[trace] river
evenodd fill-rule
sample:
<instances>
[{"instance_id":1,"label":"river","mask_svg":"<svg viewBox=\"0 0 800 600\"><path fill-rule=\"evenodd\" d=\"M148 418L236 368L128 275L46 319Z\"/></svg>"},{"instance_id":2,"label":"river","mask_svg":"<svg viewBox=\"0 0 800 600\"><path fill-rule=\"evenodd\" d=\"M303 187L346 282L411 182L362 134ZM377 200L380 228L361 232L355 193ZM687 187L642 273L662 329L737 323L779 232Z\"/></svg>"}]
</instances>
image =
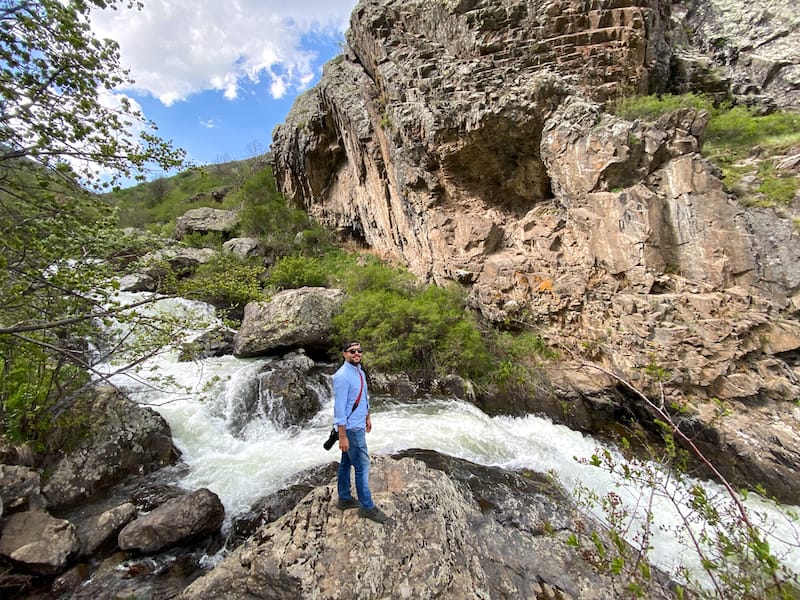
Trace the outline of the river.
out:
<instances>
[{"instance_id":1,"label":"river","mask_svg":"<svg viewBox=\"0 0 800 600\"><path fill-rule=\"evenodd\" d=\"M265 411L252 417L243 429L230 426L248 384L271 358L243 359L227 356L179 363L177 349L166 347L156 356L141 365L136 371L113 376L113 382L129 390L134 399L157 410L169 424L188 471L179 484L188 490L207 487L218 495L226 508L226 525L236 516L245 513L258 499L295 482L303 470L339 459L337 450L325 451L322 446L330 429L333 406L329 387L318 390L329 401L307 425L285 429L276 426ZM593 438L537 416L513 417L487 415L473 405L453 397L429 397L409 405L384 396L372 396L373 430L367 438L371 454L389 454L409 448L429 449L485 465L552 473L571 492L582 485L602 495L615 491L631 508L642 501L642 491L619 480L604 470L584 463L600 448L606 447L619 461L623 460L616 450ZM746 502L755 520L773 532L770 547L792 571L800 572L799 534L791 511L800 511L797 507L777 507L751 493ZM672 532L679 519L671 502L658 498L654 506L655 523L651 561L671 573L678 564L697 570L696 557ZM188 337L219 324L210 305L173 298L149 309L190 315L197 328ZM709 495L723 494L721 486L705 482ZM130 293L124 299L132 301L141 297ZM111 373L112 364L99 368ZM368 347L363 361L368 365Z\"/></svg>"}]
</instances>

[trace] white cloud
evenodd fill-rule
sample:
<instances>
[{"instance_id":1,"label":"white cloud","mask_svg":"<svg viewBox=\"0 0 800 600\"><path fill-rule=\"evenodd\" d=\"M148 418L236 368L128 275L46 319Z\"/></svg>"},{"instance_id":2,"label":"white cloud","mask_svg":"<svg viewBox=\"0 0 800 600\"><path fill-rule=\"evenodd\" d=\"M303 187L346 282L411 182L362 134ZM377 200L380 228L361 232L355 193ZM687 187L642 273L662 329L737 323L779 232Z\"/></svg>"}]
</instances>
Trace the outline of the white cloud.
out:
<instances>
[{"instance_id":1,"label":"white cloud","mask_svg":"<svg viewBox=\"0 0 800 600\"><path fill-rule=\"evenodd\" d=\"M203 90L220 90L229 99L237 99L242 82L262 83L276 99L291 90L301 90L313 77L313 52L302 46L303 35L337 35L345 29L356 0L145 0L142 11L124 10L94 12L92 20L93 28L99 36L115 39L120 45L122 66L129 68L137 90L151 94L168 106Z\"/></svg>"}]
</instances>

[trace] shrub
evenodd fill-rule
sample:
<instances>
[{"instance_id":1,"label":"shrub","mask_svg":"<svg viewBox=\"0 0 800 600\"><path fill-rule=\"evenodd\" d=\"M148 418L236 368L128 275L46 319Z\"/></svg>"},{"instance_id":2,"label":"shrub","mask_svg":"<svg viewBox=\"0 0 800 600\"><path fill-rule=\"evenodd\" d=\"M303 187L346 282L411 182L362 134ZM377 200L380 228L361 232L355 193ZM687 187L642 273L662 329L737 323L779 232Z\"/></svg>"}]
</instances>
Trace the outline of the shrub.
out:
<instances>
[{"instance_id":1,"label":"shrub","mask_svg":"<svg viewBox=\"0 0 800 600\"><path fill-rule=\"evenodd\" d=\"M224 235L220 232L204 232L194 231L181 238L181 242L187 246L194 248L212 248L220 251L224 242Z\"/></svg>"},{"instance_id":2,"label":"shrub","mask_svg":"<svg viewBox=\"0 0 800 600\"><path fill-rule=\"evenodd\" d=\"M205 301L217 307L241 307L249 302L264 299L265 295L262 286L265 275L265 268L256 261L242 259L236 255L225 253L206 263L201 264L191 276L178 282L176 290L178 295Z\"/></svg>"},{"instance_id":3,"label":"shrub","mask_svg":"<svg viewBox=\"0 0 800 600\"><path fill-rule=\"evenodd\" d=\"M472 379L481 377L491 360L474 316L465 310L463 290L454 285L446 288L427 286L420 288L409 286L409 275L403 271L380 265L371 265L361 269L361 276L351 283L352 289L339 314L333 320L338 339L359 339L369 350L369 364L386 372L405 372L410 376L428 380L454 372Z\"/></svg>"},{"instance_id":4,"label":"shrub","mask_svg":"<svg viewBox=\"0 0 800 600\"><path fill-rule=\"evenodd\" d=\"M331 248L330 236L323 227L311 220L304 211L291 207L277 189L271 168L265 167L252 175L244 184L241 191L242 210L240 214L243 234L260 238L274 254L281 256L299 253L319 257Z\"/></svg>"},{"instance_id":5,"label":"shrub","mask_svg":"<svg viewBox=\"0 0 800 600\"><path fill-rule=\"evenodd\" d=\"M536 373L541 360L550 360L558 357L558 353L547 345L541 336L532 331L524 331L504 331L496 332L490 341L493 356L503 357L496 368L492 370L488 383L496 385L503 392L524 395L530 395L539 379Z\"/></svg>"},{"instance_id":6,"label":"shrub","mask_svg":"<svg viewBox=\"0 0 800 600\"><path fill-rule=\"evenodd\" d=\"M268 282L269 286L280 290L297 288L305 286L325 286L327 282L327 273L318 258L296 255L282 257L272 266L269 272Z\"/></svg>"}]
</instances>

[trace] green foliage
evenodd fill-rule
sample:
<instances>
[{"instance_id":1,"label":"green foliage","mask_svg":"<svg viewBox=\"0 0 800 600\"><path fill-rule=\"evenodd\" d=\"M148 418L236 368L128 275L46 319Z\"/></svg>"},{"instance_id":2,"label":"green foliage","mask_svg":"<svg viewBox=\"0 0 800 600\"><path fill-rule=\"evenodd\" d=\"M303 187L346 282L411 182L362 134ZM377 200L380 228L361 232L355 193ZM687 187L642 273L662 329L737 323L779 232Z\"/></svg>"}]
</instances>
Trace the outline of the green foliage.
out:
<instances>
[{"instance_id":1,"label":"green foliage","mask_svg":"<svg viewBox=\"0 0 800 600\"><path fill-rule=\"evenodd\" d=\"M706 134L705 151L710 158L732 162L749 156L755 146L759 146L763 149L770 148L784 150L800 142L800 114L780 111L765 115L757 115L742 105L727 109L723 108L712 112L712 118L708 126Z\"/></svg>"},{"instance_id":2,"label":"green foliage","mask_svg":"<svg viewBox=\"0 0 800 600\"><path fill-rule=\"evenodd\" d=\"M327 274L318 258L297 255L283 257L276 261L269 271L268 285L278 290L299 288L306 286L318 287L327 285Z\"/></svg>"},{"instance_id":3,"label":"green foliage","mask_svg":"<svg viewBox=\"0 0 800 600\"><path fill-rule=\"evenodd\" d=\"M177 282L174 289L175 293L180 296L204 301L218 307L227 308L232 307L241 308L249 302L267 299L262 287L266 271L259 261L243 259L233 254L223 253L206 263L200 264L193 274Z\"/></svg>"},{"instance_id":4,"label":"green foliage","mask_svg":"<svg viewBox=\"0 0 800 600\"><path fill-rule=\"evenodd\" d=\"M338 340L359 339L368 351L368 364L386 372L404 372L410 376L429 380L451 373L456 373L469 378L480 378L491 360L474 316L465 310L463 290L454 285L444 288L433 286L413 286L407 272L376 263L370 263L358 269L348 277L346 287L349 295L340 313L333 319Z\"/></svg>"},{"instance_id":5,"label":"green foliage","mask_svg":"<svg viewBox=\"0 0 800 600\"><path fill-rule=\"evenodd\" d=\"M555 359L559 355L537 334L532 330L511 331L505 330L495 332L490 338L490 345L492 349L492 355L499 358L499 364L490 371L488 382L496 386L500 391L521 396L531 395L541 379L537 374L541 362Z\"/></svg>"},{"instance_id":6,"label":"green foliage","mask_svg":"<svg viewBox=\"0 0 800 600\"><path fill-rule=\"evenodd\" d=\"M113 209L99 202L74 182L76 178L96 189L114 185L124 178L142 177L149 164L167 170L182 164L183 154L151 133L151 125L124 99L110 109L104 96L128 80L119 65L117 44L92 37L87 16L91 7L117 7L116 0L30 0L3 3L0 15L0 246L0 432L18 441L31 440L40 445L47 429L66 419L81 388L86 384L91 366L90 345L98 340L97 322L108 314L117 266L103 259L125 260L129 239L119 234ZM137 129L143 132L136 139L129 133ZM111 175L100 178L99 170Z\"/></svg>"},{"instance_id":7,"label":"green foliage","mask_svg":"<svg viewBox=\"0 0 800 600\"><path fill-rule=\"evenodd\" d=\"M653 121L665 114L684 108L692 108L713 111L713 103L706 98L692 94L678 95L665 94L658 96L634 96L621 99L612 109L614 113L625 119L632 120L639 119L649 121Z\"/></svg>"},{"instance_id":8,"label":"green foliage","mask_svg":"<svg viewBox=\"0 0 800 600\"><path fill-rule=\"evenodd\" d=\"M117 106L110 107L102 95L130 82L126 72L120 68L118 46L113 40L97 40L90 31L89 17L90 8L114 8L121 3L114 0L27 0L23 2L5 2L0 17L3 34L0 38L0 111L0 164L7 168L11 159L30 158L60 178L75 171L85 181L98 181L95 175L98 165L113 171L112 179L99 185L111 185L121 177L141 176L144 167L152 162L166 169L181 165L184 155L153 134L153 124L146 121L125 97L119 96ZM138 127L142 132L136 140L130 133Z\"/></svg>"},{"instance_id":9,"label":"green foliage","mask_svg":"<svg viewBox=\"0 0 800 600\"><path fill-rule=\"evenodd\" d=\"M331 245L328 235L320 225L312 222L302 210L289 206L283 196L278 192L271 168L267 166L255 172L243 185L241 191L241 227L244 235L258 237L269 251L278 256L290 255L297 253L320 256L330 249Z\"/></svg>"},{"instance_id":10,"label":"green foliage","mask_svg":"<svg viewBox=\"0 0 800 600\"><path fill-rule=\"evenodd\" d=\"M252 168L253 160L203 167L196 167L188 169L172 177L159 177L149 182L111 192L103 196L103 200L109 204L118 208L120 226L144 228L171 223L188 210L210 206L221 209L230 209L238 207L240 203L240 197L235 191Z\"/></svg>"},{"instance_id":11,"label":"green foliage","mask_svg":"<svg viewBox=\"0 0 800 600\"><path fill-rule=\"evenodd\" d=\"M724 181L728 189L737 193L745 204L757 206L787 206L793 201L800 186L800 179L792 172L775 169L775 158L800 143L800 113L785 111L778 111L768 114L757 114L743 106L716 106L708 99L690 94L678 96L671 95L634 97L621 100L615 107L616 114L627 119L655 120L662 115L681 108L694 108L708 111L711 117L704 136L703 155L722 168ZM739 185L745 175L754 175L758 182L753 190ZM754 149L758 149L758 157L753 156Z\"/></svg>"},{"instance_id":12,"label":"green foliage","mask_svg":"<svg viewBox=\"0 0 800 600\"><path fill-rule=\"evenodd\" d=\"M221 232L201 232L195 231L186 235L181 238L181 243L189 247L196 248L211 248L221 252L224 241L225 241L224 236Z\"/></svg>"},{"instance_id":13,"label":"green foliage","mask_svg":"<svg viewBox=\"0 0 800 600\"><path fill-rule=\"evenodd\" d=\"M372 257L367 257L362 265L350 263L349 268L341 272L341 284L347 292L354 295L369 291L384 291L396 295L410 296L416 291L417 287L415 278L408 270L389 266Z\"/></svg>"}]
</instances>

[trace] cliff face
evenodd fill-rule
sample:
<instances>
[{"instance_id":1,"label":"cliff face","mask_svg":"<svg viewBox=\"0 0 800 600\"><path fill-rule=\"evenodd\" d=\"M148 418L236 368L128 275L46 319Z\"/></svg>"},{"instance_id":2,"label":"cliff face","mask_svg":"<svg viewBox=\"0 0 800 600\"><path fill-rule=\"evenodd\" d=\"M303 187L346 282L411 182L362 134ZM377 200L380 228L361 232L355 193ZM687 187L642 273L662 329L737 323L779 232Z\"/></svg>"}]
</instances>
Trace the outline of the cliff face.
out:
<instances>
[{"instance_id":1,"label":"cliff face","mask_svg":"<svg viewBox=\"0 0 800 600\"><path fill-rule=\"evenodd\" d=\"M317 218L381 252L403 259L415 273L439 283L454 279L469 287L471 303L490 319L522 318L575 356L550 374L559 401L532 398L523 410L544 410L575 427L594 428L598 407L638 412L617 395L615 381L581 367L583 358L600 363L647 389L650 382L643 373L655 366L670 374L667 399L689 406L690 427L726 460L733 475L763 481L780 496L795 489L786 481L800 458L797 445L777 443L800 433L791 401L800 396L797 363L800 329L796 316L800 247L793 223L767 209L746 209L724 190L715 168L698 155L708 117L703 112L681 111L651 123L625 121L604 111L604 103L625 93L697 90L750 94L750 100L799 106L797 26L787 0L767 3L782 33L753 43L724 36L753 23L738 9L739 29L720 22L726 1L673 3L667 0L548 1L502 0L363 0L352 13L347 54L327 65L321 83L298 99L284 125L276 129L272 148L275 174L282 192ZM732 402L740 422L719 422L710 399ZM756 442L741 435L742 418L764 435ZM770 65L770 76L757 76L752 64ZM774 55L787 41L793 50L778 60ZM691 40L705 40L717 54L710 54Z\"/></svg>"}]
</instances>

